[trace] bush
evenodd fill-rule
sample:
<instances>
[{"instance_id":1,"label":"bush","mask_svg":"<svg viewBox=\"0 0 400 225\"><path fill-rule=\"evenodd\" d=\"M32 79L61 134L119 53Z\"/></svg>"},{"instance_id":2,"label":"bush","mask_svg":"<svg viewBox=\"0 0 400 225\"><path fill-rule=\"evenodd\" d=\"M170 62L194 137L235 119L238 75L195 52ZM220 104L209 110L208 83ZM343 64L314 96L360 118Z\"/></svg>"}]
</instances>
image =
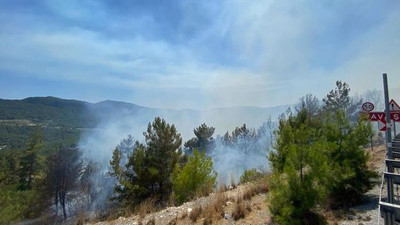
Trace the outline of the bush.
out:
<instances>
[{"instance_id":1,"label":"bush","mask_svg":"<svg viewBox=\"0 0 400 225\"><path fill-rule=\"evenodd\" d=\"M372 130L370 123L360 118L356 124L351 125L344 113L339 111L327 120L324 127L324 131L328 142L331 143L327 156L331 159L330 164L330 179L328 180L329 202L330 207L334 208L350 206L361 201L362 195L373 187L378 181L378 174L374 171L368 168L367 163L369 159L369 154L361 147L368 143Z\"/></svg>"},{"instance_id":2,"label":"bush","mask_svg":"<svg viewBox=\"0 0 400 225\"><path fill-rule=\"evenodd\" d=\"M206 157L204 152L200 153L196 150L194 150L193 156L190 156L187 163L182 167L177 165L172 175L172 179L173 189L176 199L178 203L182 203L191 199L197 195L203 195L207 194L212 191L213 187L214 187L217 175L215 171L213 171L213 163L211 157Z\"/></svg>"},{"instance_id":3,"label":"bush","mask_svg":"<svg viewBox=\"0 0 400 225\"><path fill-rule=\"evenodd\" d=\"M244 174L240 177L240 182L241 184L249 182L255 181L262 178L264 175L265 174L261 172L256 169L251 169L249 170L245 170Z\"/></svg>"},{"instance_id":4,"label":"bush","mask_svg":"<svg viewBox=\"0 0 400 225\"><path fill-rule=\"evenodd\" d=\"M321 138L319 128L319 121L311 118L306 110L302 110L295 116L291 115L288 119L281 119L277 133L278 137L275 147L276 152L271 153L270 157L273 167L274 172L270 179L270 208L271 212L274 216L274 220L280 224L306 224L310 222L307 218L312 219L309 215L312 215L318 203L323 202L325 195L325 189L326 179L328 172L328 158L323 150L326 149L327 144L324 138Z\"/></svg>"}]
</instances>

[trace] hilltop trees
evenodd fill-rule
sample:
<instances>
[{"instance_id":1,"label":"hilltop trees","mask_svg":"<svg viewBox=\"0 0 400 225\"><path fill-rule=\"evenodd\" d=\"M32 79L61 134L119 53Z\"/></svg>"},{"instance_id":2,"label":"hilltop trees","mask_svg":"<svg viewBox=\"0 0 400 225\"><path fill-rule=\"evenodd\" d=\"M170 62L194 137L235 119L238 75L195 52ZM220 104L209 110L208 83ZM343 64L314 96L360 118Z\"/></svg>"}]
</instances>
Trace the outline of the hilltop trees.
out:
<instances>
[{"instance_id":1,"label":"hilltop trees","mask_svg":"<svg viewBox=\"0 0 400 225\"><path fill-rule=\"evenodd\" d=\"M330 91L327 95L328 96L322 100L325 104L322 109L326 112L335 112L339 110L343 111L346 115L352 122L356 122L358 117L358 113L361 105L362 99L356 96L351 98L349 94L351 89L350 89L349 85L345 82L340 81L336 81L336 85L335 89Z\"/></svg>"},{"instance_id":2,"label":"hilltop trees","mask_svg":"<svg viewBox=\"0 0 400 225\"><path fill-rule=\"evenodd\" d=\"M192 153L194 149L198 149L199 151L210 152L215 146L215 141L213 137L212 137L214 133L215 129L214 127L209 127L204 123L198 127L193 130L195 137L187 141L184 145L186 149L187 149L189 153Z\"/></svg>"},{"instance_id":3,"label":"hilltop trees","mask_svg":"<svg viewBox=\"0 0 400 225\"><path fill-rule=\"evenodd\" d=\"M232 131L231 135L227 132L223 137L223 144L226 146L232 147L236 147L241 150L244 154L245 159L248 156L249 152L253 150L256 144L257 140L257 134L254 128L247 128L246 124L242 124L244 125L240 127L236 127L234 131Z\"/></svg>"},{"instance_id":4,"label":"hilltop trees","mask_svg":"<svg viewBox=\"0 0 400 225\"><path fill-rule=\"evenodd\" d=\"M113 158L110 163L112 170L111 174L117 178L119 184L114 188L118 198L122 201L124 205L128 205L133 206L148 198L154 198L162 204L168 198L172 191L171 174L175 168L176 164L182 160L182 153L181 148L182 140L174 125L171 125L161 118L157 117L153 123L149 123L147 130L144 134L145 138L145 143L136 143L132 154L129 158L125 168L120 167L119 162L121 158L118 148L114 149Z\"/></svg>"}]
</instances>

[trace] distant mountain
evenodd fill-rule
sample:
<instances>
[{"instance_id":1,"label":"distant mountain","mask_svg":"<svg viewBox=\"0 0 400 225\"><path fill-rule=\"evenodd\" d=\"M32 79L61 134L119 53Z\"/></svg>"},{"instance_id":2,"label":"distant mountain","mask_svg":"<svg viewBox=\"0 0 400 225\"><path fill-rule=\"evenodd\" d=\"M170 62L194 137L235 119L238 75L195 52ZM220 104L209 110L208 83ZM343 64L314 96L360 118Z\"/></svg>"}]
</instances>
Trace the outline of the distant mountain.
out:
<instances>
[{"instance_id":1,"label":"distant mountain","mask_svg":"<svg viewBox=\"0 0 400 225\"><path fill-rule=\"evenodd\" d=\"M238 126L245 123L251 127L255 127L259 126L270 117L276 119L278 115L286 110L289 106L280 106L267 108L253 107L238 107L220 108L205 110L170 110L146 107L130 103L115 101L104 101L97 103L91 103L83 101L62 99L54 97L32 97L20 100L12 100L0 99L0 148L7 146L13 148L22 148L36 126L41 126L45 143L78 142L82 134L96 128L101 129L105 129L116 123L115 133L135 133L139 135L144 131L147 123L152 121L154 117L159 116L176 125L178 131L182 133L184 138L190 137L194 128L204 122L212 126L216 126L216 133L221 134Z\"/></svg>"}]
</instances>

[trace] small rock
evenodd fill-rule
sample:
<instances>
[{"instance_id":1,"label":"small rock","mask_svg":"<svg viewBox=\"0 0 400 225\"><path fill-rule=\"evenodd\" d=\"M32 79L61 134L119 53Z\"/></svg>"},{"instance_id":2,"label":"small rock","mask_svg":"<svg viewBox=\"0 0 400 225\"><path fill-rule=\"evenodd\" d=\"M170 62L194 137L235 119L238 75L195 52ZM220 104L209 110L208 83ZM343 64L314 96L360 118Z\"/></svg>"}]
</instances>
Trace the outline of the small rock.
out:
<instances>
[{"instance_id":1,"label":"small rock","mask_svg":"<svg viewBox=\"0 0 400 225\"><path fill-rule=\"evenodd\" d=\"M192 208L187 208L187 212L190 213L192 212Z\"/></svg>"},{"instance_id":2,"label":"small rock","mask_svg":"<svg viewBox=\"0 0 400 225\"><path fill-rule=\"evenodd\" d=\"M228 206L232 204L234 204L230 201L227 201L226 204Z\"/></svg>"},{"instance_id":3,"label":"small rock","mask_svg":"<svg viewBox=\"0 0 400 225\"><path fill-rule=\"evenodd\" d=\"M354 216L350 215L347 215L347 219L350 220L354 220Z\"/></svg>"},{"instance_id":4,"label":"small rock","mask_svg":"<svg viewBox=\"0 0 400 225\"><path fill-rule=\"evenodd\" d=\"M224 214L224 219L230 220L229 219L232 217L230 215L226 214Z\"/></svg>"}]
</instances>

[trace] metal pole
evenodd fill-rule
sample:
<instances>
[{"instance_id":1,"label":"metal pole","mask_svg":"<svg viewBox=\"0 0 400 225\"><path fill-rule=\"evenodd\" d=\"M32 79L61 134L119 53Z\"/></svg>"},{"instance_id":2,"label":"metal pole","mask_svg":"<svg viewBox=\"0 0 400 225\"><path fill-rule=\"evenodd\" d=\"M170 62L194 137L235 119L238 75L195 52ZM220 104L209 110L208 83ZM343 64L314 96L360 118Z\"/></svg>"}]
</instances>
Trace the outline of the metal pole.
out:
<instances>
[{"instance_id":1,"label":"metal pole","mask_svg":"<svg viewBox=\"0 0 400 225\"><path fill-rule=\"evenodd\" d=\"M388 157L389 159L393 159L392 154L392 149L391 126L390 111L389 100L389 96L388 89L387 74L385 73L384 72L383 77L384 93L386 120L386 137L387 149ZM387 171L390 172L394 172L392 171Z\"/></svg>"},{"instance_id":2,"label":"metal pole","mask_svg":"<svg viewBox=\"0 0 400 225\"><path fill-rule=\"evenodd\" d=\"M387 75L385 72L383 75L384 97L385 102L386 124L386 137L387 155L388 159L393 159L392 153L391 130L390 116L389 97L388 88ZM387 181L387 185L388 201L389 203L393 203L394 199L393 180L392 178L388 178ZM394 215L392 211L390 211L390 212L386 214L385 223L387 222L387 225L393 225L394 223ZM387 170L392 173L394 172L393 167L391 164L389 164Z\"/></svg>"}]
</instances>

